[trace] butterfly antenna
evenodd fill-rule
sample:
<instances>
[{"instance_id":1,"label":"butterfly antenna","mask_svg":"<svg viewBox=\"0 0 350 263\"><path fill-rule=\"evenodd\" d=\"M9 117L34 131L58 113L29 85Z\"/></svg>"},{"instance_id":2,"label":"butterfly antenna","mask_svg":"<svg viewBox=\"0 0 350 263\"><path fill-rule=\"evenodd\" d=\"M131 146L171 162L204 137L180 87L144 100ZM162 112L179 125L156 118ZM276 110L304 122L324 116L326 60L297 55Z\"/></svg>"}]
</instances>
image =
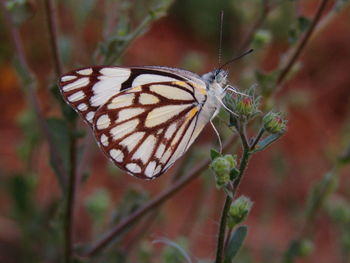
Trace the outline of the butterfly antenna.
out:
<instances>
[{"instance_id":1,"label":"butterfly antenna","mask_svg":"<svg viewBox=\"0 0 350 263\"><path fill-rule=\"evenodd\" d=\"M238 56L228 61L222 65L221 65L217 71L218 72L225 67L235 61L253 52L254 50L255 49L251 49Z\"/></svg>"},{"instance_id":2,"label":"butterfly antenna","mask_svg":"<svg viewBox=\"0 0 350 263\"><path fill-rule=\"evenodd\" d=\"M223 32L223 24L224 12L225 11L221 10L220 15L220 28L219 45L218 60L218 64L220 68L221 61L222 51Z\"/></svg>"},{"instance_id":3,"label":"butterfly antenna","mask_svg":"<svg viewBox=\"0 0 350 263\"><path fill-rule=\"evenodd\" d=\"M219 143L219 153L222 153L223 145L222 147L222 142L220 136L220 135L212 121L210 121L210 123L218 139Z\"/></svg>"}]
</instances>

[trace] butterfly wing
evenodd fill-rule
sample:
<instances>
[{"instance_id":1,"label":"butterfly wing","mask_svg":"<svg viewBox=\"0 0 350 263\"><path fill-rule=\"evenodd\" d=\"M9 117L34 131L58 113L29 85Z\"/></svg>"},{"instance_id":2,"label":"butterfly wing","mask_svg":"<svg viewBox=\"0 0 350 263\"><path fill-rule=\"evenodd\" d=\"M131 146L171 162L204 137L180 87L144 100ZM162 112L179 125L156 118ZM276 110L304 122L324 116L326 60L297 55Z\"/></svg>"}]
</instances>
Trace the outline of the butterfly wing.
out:
<instances>
[{"instance_id":1,"label":"butterfly wing","mask_svg":"<svg viewBox=\"0 0 350 263\"><path fill-rule=\"evenodd\" d=\"M196 100L189 83L183 82L156 82L135 87L121 92L114 96L96 112L94 124L94 134L103 151L116 165L134 175L146 179L152 179L157 177L166 171L187 149L195 132L198 119L201 108L200 102Z\"/></svg>"},{"instance_id":2,"label":"butterfly wing","mask_svg":"<svg viewBox=\"0 0 350 263\"><path fill-rule=\"evenodd\" d=\"M92 67L75 70L61 77L60 82L60 90L67 103L71 105L94 130L95 137L104 153L119 167L138 177L146 179L153 179L165 172L176 160L182 156L211 118L202 110L207 98L205 83L196 75L190 72L177 69L161 67L136 67L132 68L110 67Z\"/></svg>"}]
</instances>

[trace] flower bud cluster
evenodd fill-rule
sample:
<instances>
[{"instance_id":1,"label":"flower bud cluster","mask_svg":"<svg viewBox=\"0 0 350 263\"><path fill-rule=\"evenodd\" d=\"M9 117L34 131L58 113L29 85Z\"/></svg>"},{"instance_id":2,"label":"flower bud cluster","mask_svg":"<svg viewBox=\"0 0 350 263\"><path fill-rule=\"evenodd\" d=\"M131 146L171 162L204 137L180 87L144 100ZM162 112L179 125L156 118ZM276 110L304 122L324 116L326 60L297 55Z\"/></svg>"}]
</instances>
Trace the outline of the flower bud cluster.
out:
<instances>
[{"instance_id":1,"label":"flower bud cluster","mask_svg":"<svg viewBox=\"0 0 350 263\"><path fill-rule=\"evenodd\" d=\"M280 113L270 112L263 117L263 121L264 129L268 132L274 134L281 134L285 132L286 130L286 125L287 121L282 118Z\"/></svg>"},{"instance_id":2,"label":"flower bud cluster","mask_svg":"<svg viewBox=\"0 0 350 263\"><path fill-rule=\"evenodd\" d=\"M248 197L244 196L241 196L235 200L231 205L229 212L228 219L227 223L230 228L234 227L234 226L243 222L249 213L253 205L253 203Z\"/></svg>"},{"instance_id":3,"label":"flower bud cluster","mask_svg":"<svg viewBox=\"0 0 350 263\"><path fill-rule=\"evenodd\" d=\"M255 96L255 87L251 87L253 88L248 89L246 93L247 94L241 94L239 93L227 96L225 99L226 100L226 104L238 117L238 118L247 120L252 118L256 116L260 112L258 108L260 103L260 97Z\"/></svg>"},{"instance_id":4,"label":"flower bud cluster","mask_svg":"<svg viewBox=\"0 0 350 263\"><path fill-rule=\"evenodd\" d=\"M225 156L221 156L214 159L211 164L210 167L214 172L216 176L216 184L218 188L220 188L224 186L231 180L230 175L231 175L231 171L236 168L237 163L236 156L230 155L223 155Z\"/></svg>"}]
</instances>

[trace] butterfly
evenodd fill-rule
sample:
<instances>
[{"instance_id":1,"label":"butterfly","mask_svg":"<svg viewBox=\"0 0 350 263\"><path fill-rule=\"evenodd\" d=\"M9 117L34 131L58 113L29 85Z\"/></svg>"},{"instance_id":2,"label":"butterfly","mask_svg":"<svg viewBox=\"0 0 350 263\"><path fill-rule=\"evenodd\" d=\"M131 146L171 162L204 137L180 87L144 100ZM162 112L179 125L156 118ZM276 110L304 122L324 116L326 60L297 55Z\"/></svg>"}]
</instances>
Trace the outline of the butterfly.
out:
<instances>
[{"instance_id":1,"label":"butterfly","mask_svg":"<svg viewBox=\"0 0 350 263\"><path fill-rule=\"evenodd\" d=\"M175 163L188 149L201 132L207 123L211 121L220 110L227 88L227 72L222 69L215 70L201 76L182 69L158 66L123 67L105 66L95 66L74 70L62 76L59 82L59 88L65 100L82 118L92 129L96 140L105 155L120 168L137 177L144 179L153 179L161 175Z\"/></svg>"}]
</instances>

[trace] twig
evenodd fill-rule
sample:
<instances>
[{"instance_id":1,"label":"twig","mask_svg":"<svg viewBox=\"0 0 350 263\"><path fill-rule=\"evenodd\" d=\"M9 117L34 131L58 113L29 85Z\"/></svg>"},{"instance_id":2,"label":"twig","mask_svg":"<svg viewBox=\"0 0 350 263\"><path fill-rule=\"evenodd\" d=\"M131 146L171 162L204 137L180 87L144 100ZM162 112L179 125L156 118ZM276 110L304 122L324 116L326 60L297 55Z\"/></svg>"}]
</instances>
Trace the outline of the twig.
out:
<instances>
[{"instance_id":1,"label":"twig","mask_svg":"<svg viewBox=\"0 0 350 263\"><path fill-rule=\"evenodd\" d=\"M208 166L211 160L208 158L199 165L187 176L181 178L168 189L163 192L130 215L124 220L107 233L99 240L90 247L82 256L85 257L89 257L93 256L99 252L107 246L117 236L126 228L130 225L134 223L148 213L154 209L162 204L184 187L194 179L200 175ZM235 136L232 136L225 144L223 148L224 150L228 149L236 138Z\"/></svg>"},{"instance_id":2,"label":"twig","mask_svg":"<svg viewBox=\"0 0 350 263\"><path fill-rule=\"evenodd\" d=\"M311 23L311 24L307 31L298 44L294 52L291 56L288 62L279 75L276 82L276 90L280 87L284 80L287 75L299 57L301 53L304 49L310 38L316 26L319 22L328 2L328 0L322 0Z\"/></svg>"},{"instance_id":3,"label":"twig","mask_svg":"<svg viewBox=\"0 0 350 263\"><path fill-rule=\"evenodd\" d=\"M262 127L259 131L257 136L254 139L250 146L250 149L253 150L254 150L255 147L260 140L265 131L266 130Z\"/></svg>"},{"instance_id":4,"label":"twig","mask_svg":"<svg viewBox=\"0 0 350 263\"><path fill-rule=\"evenodd\" d=\"M11 17L8 13L5 6L5 1L1 0L1 4L0 5L3 12L6 24L10 31L11 35L20 64L22 68L22 73L26 75L22 76L23 84L26 89L29 102L35 113L38 123L43 134L48 143L49 147L50 154L53 163L55 163L58 170L57 177L62 190L64 189L66 176L65 175L64 166L62 160L56 147L42 111L35 91L35 79L28 65L26 57L23 46L23 42L20 35L18 30L14 24Z\"/></svg>"},{"instance_id":5,"label":"twig","mask_svg":"<svg viewBox=\"0 0 350 263\"><path fill-rule=\"evenodd\" d=\"M52 0L46 0L44 1L45 5L45 9L47 17L47 24L49 33L51 48L52 55L56 74L58 77L62 75L62 64L60 59L57 41L57 23L55 18L56 16L55 8L53 4L52 5Z\"/></svg>"}]
</instances>

